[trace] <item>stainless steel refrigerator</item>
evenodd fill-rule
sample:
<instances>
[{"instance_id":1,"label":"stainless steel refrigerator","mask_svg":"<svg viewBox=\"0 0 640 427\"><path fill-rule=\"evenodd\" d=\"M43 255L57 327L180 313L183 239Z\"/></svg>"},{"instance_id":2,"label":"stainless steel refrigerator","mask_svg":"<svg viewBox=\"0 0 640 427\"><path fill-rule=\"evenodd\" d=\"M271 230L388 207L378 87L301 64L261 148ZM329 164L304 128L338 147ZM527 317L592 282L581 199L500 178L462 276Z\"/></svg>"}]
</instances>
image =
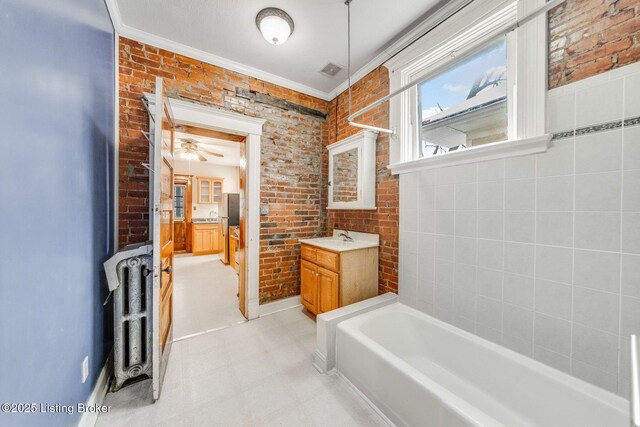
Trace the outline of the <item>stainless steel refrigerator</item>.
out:
<instances>
[{"instance_id":1,"label":"stainless steel refrigerator","mask_svg":"<svg viewBox=\"0 0 640 427\"><path fill-rule=\"evenodd\" d=\"M240 226L240 194L236 193L223 193L222 198L222 204L220 212L220 218L222 226L224 249L223 256L220 260L225 264L229 264L229 227Z\"/></svg>"}]
</instances>

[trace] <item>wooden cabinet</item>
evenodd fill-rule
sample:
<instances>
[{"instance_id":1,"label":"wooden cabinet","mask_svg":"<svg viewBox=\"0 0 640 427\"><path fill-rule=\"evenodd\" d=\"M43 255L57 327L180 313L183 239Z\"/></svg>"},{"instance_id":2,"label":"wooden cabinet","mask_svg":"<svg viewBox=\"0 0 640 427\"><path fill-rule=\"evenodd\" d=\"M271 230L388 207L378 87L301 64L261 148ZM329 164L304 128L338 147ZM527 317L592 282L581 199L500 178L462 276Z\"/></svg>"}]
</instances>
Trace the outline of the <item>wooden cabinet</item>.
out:
<instances>
[{"instance_id":1,"label":"wooden cabinet","mask_svg":"<svg viewBox=\"0 0 640 427\"><path fill-rule=\"evenodd\" d=\"M378 292L378 247L373 247L341 252L336 252L302 243L301 248L301 302L310 311L315 314L319 314L375 296Z\"/></svg>"},{"instance_id":2,"label":"wooden cabinet","mask_svg":"<svg viewBox=\"0 0 640 427\"><path fill-rule=\"evenodd\" d=\"M204 223L194 223L192 226L192 251L193 255L201 255L219 253L222 249L222 232L220 224Z\"/></svg>"},{"instance_id":3,"label":"wooden cabinet","mask_svg":"<svg viewBox=\"0 0 640 427\"><path fill-rule=\"evenodd\" d=\"M197 199L199 204L203 204L222 203L223 178L203 177L197 177Z\"/></svg>"}]
</instances>

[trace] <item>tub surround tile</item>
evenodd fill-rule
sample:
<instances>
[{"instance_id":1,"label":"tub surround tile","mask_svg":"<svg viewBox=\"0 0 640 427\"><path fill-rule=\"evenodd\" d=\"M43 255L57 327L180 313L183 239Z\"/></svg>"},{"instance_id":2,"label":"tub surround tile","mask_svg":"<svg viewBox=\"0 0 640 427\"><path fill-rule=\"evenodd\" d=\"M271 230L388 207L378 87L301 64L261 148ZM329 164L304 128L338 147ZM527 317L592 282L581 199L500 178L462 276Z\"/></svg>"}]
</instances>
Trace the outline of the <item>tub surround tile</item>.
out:
<instances>
[{"instance_id":1,"label":"tub surround tile","mask_svg":"<svg viewBox=\"0 0 640 427\"><path fill-rule=\"evenodd\" d=\"M624 91L626 95L624 105L624 111L625 117L640 116L640 97L632 95L640 93L640 73L636 73L626 77L624 84L625 84Z\"/></svg>"},{"instance_id":2,"label":"tub surround tile","mask_svg":"<svg viewBox=\"0 0 640 427\"><path fill-rule=\"evenodd\" d=\"M575 247L583 249L591 249L607 251L620 251L620 229L621 217L619 213L599 212L575 212Z\"/></svg>"},{"instance_id":3,"label":"tub surround tile","mask_svg":"<svg viewBox=\"0 0 640 427\"><path fill-rule=\"evenodd\" d=\"M475 183L471 183L467 184L459 184L455 186L455 210L473 210L477 209L478 197L477 191L478 185Z\"/></svg>"},{"instance_id":4,"label":"tub surround tile","mask_svg":"<svg viewBox=\"0 0 640 427\"><path fill-rule=\"evenodd\" d=\"M502 271L482 268L478 268L477 273L477 285L479 294L488 297L498 300L502 300L503 290L503 275Z\"/></svg>"},{"instance_id":5,"label":"tub surround tile","mask_svg":"<svg viewBox=\"0 0 640 427\"><path fill-rule=\"evenodd\" d=\"M548 151L537 155L537 162L536 173L537 177L564 175L572 174L574 171L574 139L568 138L554 141Z\"/></svg>"},{"instance_id":6,"label":"tub surround tile","mask_svg":"<svg viewBox=\"0 0 640 427\"><path fill-rule=\"evenodd\" d=\"M504 260L504 242L497 240L477 239L478 257L478 266L488 269L499 270L503 270Z\"/></svg>"},{"instance_id":7,"label":"tub surround tile","mask_svg":"<svg viewBox=\"0 0 640 427\"><path fill-rule=\"evenodd\" d=\"M477 237L483 239L487 239L502 240L504 236L504 211L478 211L477 215L478 219L478 233Z\"/></svg>"},{"instance_id":8,"label":"tub surround tile","mask_svg":"<svg viewBox=\"0 0 640 427\"><path fill-rule=\"evenodd\" d=\"M573 292L573 321L589 327L608 332L617 335L619 331L620 307L620 298L618 294L589 289L576 286Z\"/></svg>"},{"instance_id":9,"label":"tub surround tile","mask_svg":"<svg viewBox=\"0 0 640 427\"><path fill-rule=\"evenodd\" d=\"M633 254L640 254L640 213L624 212L622 216L623 223L622 252Z\"/></svg>"},{"instance_id":10,"label":"tub surround tile","mask_svg":"<svg viewBox=\"0 0 640 427\"><path fill-rule=\"evenodd\" d=\"M572 360L571 374L579 378L612 392L617 392L617 378L616 376L599 369L595 367L577 360Z\"/></svg>"},{"instance_id":11,"label":"tub surround tile","mask_svg":"<svg viewBox=\"0 0 640 427\"><path fill-rule=\"evenodd\" d=\"M497 331L502 331L502 310L503 306L502 302L495 299L479 296L477 300L477 308L476 317L478 323Z\"/></svg>"},{"instance_id":12,"label":"tub surround tile","mask_svg":"<svg viewBox=\"0 0 640 427\"><path fill-rule=\"evenodd\" d=\"M612 374L617 374L618 364L618 339L617 335L612 334L591 328L575 323L573 327L572 346L572 357L577 360L591 365Z\"/></svg>"},{"instance_id":13,"label":"tub surround tile","mask_svg":"<svg viewBox=\"0 0 640 427\"><path fill-rule=\"evenodd\" d=\"M533 345L531 340L524 340L518 337L513 336L509 335L503 333L502 344L506 347L521 354L529 357L533 357Z\"/></svg>"},{"instance_id":14,"label":"tub surround tile","mask_svg":"<svg viewBox=\"0 0 640 427\"><path fill-rule=\"evenodd\" d=\"M537 179L536 209L540 211L573 211L574 178L571 174L570 176L547 177Z\"/></svg>"},{"instance_id":15,"label":"tub surround tile","mask_svg":"<svg viewBox=\"0 0 640 427\"><path fill-rule=\"evenodd\" d=\"M535 209L535 179L523 179L521 180L509 180L505 181L505 210L532 211Z\"/></svg>"},{"instance_id":16,"label":"tub surround tile","mask_svg":"<svg viewBox=\"0 0 640 427\"><path fill-rule=\"evenodd\" d=\"M574 212L536 212L536 244L571 247L573 246L573 230Z\"/></svg>"},{"instance_id":17,"label":"tub surround tile","mask_svg":"<svg viewBox=\"0 0 640 427\"><path fill-rule=\"evenodd\" d=\"M620 171L615 172L599 173L594 174L576 175L575 182L575 207L576 211L601 211L616 212L620 210L622 187L622 175Z\"/></svg>"},{"instance_id":18,"label":"tub surround tile","mask_svg":"<svg viewBox=\"0 0 640 427\"><path fill-rule=\"evenodd\" d=\"M576 127L578 128L598 123L622 119L623 113L623 103L619 101L625 98L623 96L624 91L623 87L625 82L622 78L617 80L609 81L576 92Z\"/></svg>"},{"instance_id":19,"label":"tub surround tile","mask_svg":"<svg viewBox=\"0 0 640 427\"><path fill-rule=\"evenodd\" d=\"M534 252L535 246L531 244L505 242L504 251L505 251L504 270L508 272L530 276L533 276L534 272Z\"/></svg>"},{"instance_id":20,"label":"tub surround tile","mask_svg":"<svg viewBox=\"0 0 640 427\"><path fill-rule=\"evenodd\" d=\"M535 212L509 211L505 214L505 241L527 243L534 243L535 233Z\"/></svg>"},{"instance_id":21,"label":"tub surround tile","mask_svg":"<svg viewBox=\"0 0 640 427\"><path fill-rule=\"evenodd\" d=\"M501 180L505 178L505 159L500 159L496 160L488 161L478 163L477 178L478 182Z\"/></svg>"},{"instance_id":22,"label":"tub surround tile","mask_svg":"<svg viewBox=\"0 0 640 427\"><path fill-rule=\"evenodd\" d=\"M640 116L638 119L639 124L632 127L625 127L623 134L624 143L623 147L623 167L625 170L636 169L640 169Z\"/></svg>"},{"instance_id":23,"label":"tub surround tile","mask_svg":"<svg viewBox=\"0 0 640 427\"><path fill-rule=\"evenodd\" d=\"M417 191L429 188L424 194L414 194L419 214L417 228L454 238L442 238L426 246L425 261L419 262L427 276L431 270L433 294L432 310L455 325L590 382L625 395L628 375L628 333L640 333L640 185L635 185L640 179L640 97L614 98L624 87L640 86L640 74L636 69L632 78L624 74L625 68L615 71L617 77L601 76L549 92L549 129L553 139L547 152L430 171L427 177L416 173ZM446 293L445 308L438 306L437 295L439 285ZM450 263L434 265L437 252Z\"/></svg>"},{"instance_id":24,"label":"tub surround tile","mask_svg":"<svg viewBox=\"0 0 640 427\"><path fill-rule=\"evenodd\" d=\"M548 246L537 246L536 261L536 277L542 279L557 282L572 284L573 249Z\"/></svg>"},{"instance_id":25,"label":"tub surround tile","mask_svg":"<svg viewBox=\"0 0 640 427\"><path fill-rule=\"evenodd\" d=\"M503 280L503 302L528 309L533 309L535 297L534 292L534 279L531 277L523 276L511 273L504 273Z\"/></svg>"},{"instance_id":26,"label":"tub surround tile","mask_svg":"<svg viewBox=\"0 0 640 427\"><path fill-rule=\"evenodd\" d=\"M558 370L566 373L570 373L570 368L571 362L569 357L564 356L554 352L542 347L534 346L534 359L539 361Z\"/></svg>"},{"instance_id":27,"label":"tub surround tile","mask_svg":"<svg viewBox=\"0 0 640 427\"><path fill-rule=\"evenodd\" d=\"M518 157L512 157L505 160L505 179L514 179L533 178L536 174L536 156L520 156Z\"/></svg>"},{"instance_id":28,"label":"tub surround tile","mask_svg":"<svg viewBox=\"0 0 640 427\"><path fill-rule=\"evenodd\" d=\"M479 240L473 238L459 237L455 237L455 257L456 261L467 264L472 265L478 265L478 246Z\"/></svg>"},{"instance_id":29,"label":"tub surround tile","mask_svg":"<svg viewBox=\"0 0 640 427\"><path fill-rule=\"evenodd\" d=\"M628 336L632 334L640 334L640 299L637 298L624 296L622 297L621 318L621 336Z\"/></svg>"},{"instance_id":30,"label":"tub surround tile","mask_svg":"<svg viewBox=\"0 0 640 427\"><path fill-rule=\"evenodd\" d=\"M535 315L535 329L534 344L540 347L554 352L557 354L567 357L571 356L571 323L568 321L539 314Z\"/></svg>"},{"instance_id":31,"label":"tub surround tile","mask_svg":"<svg viewBox=\"0 0 640 427\"><path fill-rule=\"evenodd\" d=\"M621 154L622 144L622 130L618 129L610 131L590 133L586 135L576 136L575 141L575 169L576 173L589 173L613 171L620 170L622 165L622 158Z\"/></svg>"},{"instance_id":32,"label":"tub surround tile","mask_svg":"<svg viewBox=\"0 0 640 427\"><path fill-rule=\"evenodd\" d=\"M616 293L620 293L620 280L621 276L620 264L621 256L619 253L583 250L576 249L574 253L574 284L593 289L601 290Z\"/></svg>"},{"instance_id":33,"label":"tub surround tile","mask_svg":"<svg viewBox=\"0 0 640 427\"><path fill-rule=\"evenodd\" d=\"M623 254L622 256L621 275L621 286L623 295L640 298L640 255L635 255Z\"/></svg>"},{"instance_id":34,"label":"tub surround tile","mask_svg":"<svg viewBox=\"0 0 640 427\"><path fill-rule=\"evenodd\" d=\"M623 211L640 212L640 184L640 170L629 170L624 172L623 203Z\"/></svg>"},{"instance_id":35,"label":"tub surround tile","mask_svg":"<svg viewBox=\"0 0 640 427\"><path fill-rule=\"evenodd\" d=\"M536 279L535 284L535 303L536 311L540 313L545 314L567 320L571 320L572 310L572 288L570 285L543 280Z\"/></svg>"},{"instance_id":36,"label":"tub surround tile","mask_svg":"<svg viewBox=\"0 0 640 427\"><path fill-rule=\"evenodd\" d=\"M509 304L503 304L503 334L518 337L523 340L529 342L533 341L533 311L531 310Z\"/></svg>"},{"instance_id":37,"label":"tub surround tile","mask_svg":"<svg viewBox=\"0 0 640 427\"><path fill-rule=\"evenodd\" d=\"M435 232L438 234L454 235L454 211L435 211Z\"/></svg>"},{"instance_id":38,"label":"tub surround tile","mask_svg":"<svg viewBox=\"0 0 640 427\"><path fill-rule=\"evenodd\" d=\"M489 181L478 183L477 206L479 210L500 210L504 209L504 199L505 185L504 181Z\"/></svg>"}]
</instances>

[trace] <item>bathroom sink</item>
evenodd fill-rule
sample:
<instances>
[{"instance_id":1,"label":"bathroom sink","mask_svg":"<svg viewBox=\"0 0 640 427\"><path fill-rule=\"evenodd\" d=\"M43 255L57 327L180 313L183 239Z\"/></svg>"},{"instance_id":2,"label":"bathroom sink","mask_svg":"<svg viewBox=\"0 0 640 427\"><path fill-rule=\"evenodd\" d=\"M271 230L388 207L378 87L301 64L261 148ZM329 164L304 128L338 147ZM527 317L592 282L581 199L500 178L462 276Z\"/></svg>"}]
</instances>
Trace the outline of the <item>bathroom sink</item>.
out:
<instances>
[{"instance_id":1,"label":"bathroom sink","mask_svg":"<svg viewBox=\"0 0 640 427\"><path fill-rule=\"evenodd\" d=\"M375 247L379 245L378 235L371 235L364 233L354 233L350 233L353 241L346 241L335 232L333 237L326 237L307 239L300 239L299 242L338 252L346 251ZM375 238L371 238L367 236L375 236Z\"/></svg>"}]
</instances>

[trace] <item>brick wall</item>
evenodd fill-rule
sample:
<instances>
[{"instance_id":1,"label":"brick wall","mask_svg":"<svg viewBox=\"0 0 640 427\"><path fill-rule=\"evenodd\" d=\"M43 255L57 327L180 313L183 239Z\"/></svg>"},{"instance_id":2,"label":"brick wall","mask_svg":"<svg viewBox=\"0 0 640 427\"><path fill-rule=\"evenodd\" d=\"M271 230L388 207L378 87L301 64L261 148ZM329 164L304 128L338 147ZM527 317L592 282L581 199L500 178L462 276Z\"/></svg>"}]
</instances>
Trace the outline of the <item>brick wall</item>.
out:
<instances>
[{"instance_id":1,"label":"brick wall","mask_svg":"<svg viewBox=\"0 0 640 427\"><path fill-rule=\"evenodd\" d=\"M266 119L261 147L261 204L270 206L269 215L261 217L260 260L260 303L299 294L299 245L296 239L320 236L326 232L326 196L321 186L323 175L322 127L326 120L286 108L278 108L237 95L237 89L268 95L305 107L326 112L330 104L325 101L167 51L126 39L120 38L120 196L119 242L121 246L148 239L148 212L149 194L147 170L140 165L148 156L148 143L140 131L148 129L148 116L141 101L142 93L154 91L156 75L164 78L169 96L211 105L223 109Z\"/></svg>"},{"instance_id":2,"label":"brick wall","mask_svg":"<svg viewBox=\"0 0 640 427\"><path fill-rule=\"evenodd\" d=\"M387 134L380 133L377 140L376 179L376 210L333 210L328 212L328 233L337 228L379 234L381 241L379 255L379 293L398 291L398 236L399 214L399 190L397 177L391 175L387 167L389 163L389 138ZM389 93L388 69L381 66L357 82L352 87L352 111L355 111ZM327 145L343 139L361 130L348 124L348 93L344 91L330 103L328 119L324 126L323 142ZM359 122L381 127L389 127L388 103L385 103L357 118ZM328 182L328 155L325 149L324 156L324 183Z\"/></svg>"},{"instance_id":3,"label":"brick wall","mask_svg":"<svg viewBox=\"0 0 640 427\"><path fill-rule=\"evenodd\" d=\"M568 1L549 12L549 89L599 74L605 71L632 63L640 60L640 0L566 0Z\"/></svg>"}]
</instances>

